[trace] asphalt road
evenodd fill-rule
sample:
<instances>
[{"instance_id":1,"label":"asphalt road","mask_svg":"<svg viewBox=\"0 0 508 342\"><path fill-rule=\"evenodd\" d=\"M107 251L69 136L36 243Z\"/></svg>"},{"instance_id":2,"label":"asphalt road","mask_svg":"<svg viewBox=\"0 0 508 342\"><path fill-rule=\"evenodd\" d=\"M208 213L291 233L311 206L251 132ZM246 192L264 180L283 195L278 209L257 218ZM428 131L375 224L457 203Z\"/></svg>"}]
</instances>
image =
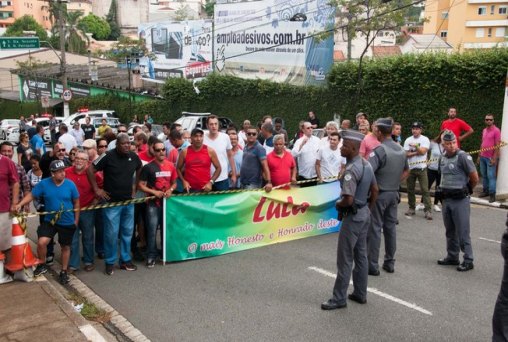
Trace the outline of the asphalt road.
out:
<instances>
[{"instance_id":1,"label":"asphalt road","mask_svg":"<svg viewBox=\"0 0 508 342\"><path fill-rule=\"evenodd\" d=\"M403 216L408 204L402 203L399 208L398 247L395 274L388 274L382 271L380 277L369 277L368 302L365 306L349 301L347 309L325 312L320 309L320 303L330 297L334 281L337 234L324 235L212 258L170 264L149 269L140 264L137 272L116 271L112 277L105 276L99 259L95 271L88 273L81 271L77 276L153 341L440 341L487 341L491 339L491 319L502 276L502 261L499 242L506 218L506 210L483 207L473 207L471 216L473 248L475 255L475 270L464 273L457 272L454 267L438 266L435 261L445 255L445 235L440 213L434 213L434 220L430 222L423 219L423 211L410 219Z\"/></svg>"}]
</instances>

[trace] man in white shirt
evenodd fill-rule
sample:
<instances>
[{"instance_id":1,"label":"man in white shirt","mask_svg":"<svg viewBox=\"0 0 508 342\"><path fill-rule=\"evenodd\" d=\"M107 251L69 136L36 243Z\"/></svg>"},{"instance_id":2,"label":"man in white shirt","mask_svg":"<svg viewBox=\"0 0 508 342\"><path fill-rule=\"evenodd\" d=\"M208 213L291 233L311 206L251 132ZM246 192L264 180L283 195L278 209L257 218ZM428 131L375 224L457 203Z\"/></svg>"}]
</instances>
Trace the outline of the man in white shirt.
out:
<instances>
[{"instance_id":1,"label":"man in white shirt","mask_svg":"<svg viewBox=\"0 0 508 342\"><path fill-rule=\"evenodd\" d=\"M64 145L66 151L66 155L68 155L71 149L78 146L76 140L72 135L68 133L68 129L66 125L62 123L59 127L59 131L60 135L58 139L58 141Z\"/></svg>"},{"instance_id":2,"label":"man in white shirt","mask_svg":"<svg viewBox=\"0 0 508 342\"><path fill-rule=\"evenodd\" d=\"M338 145L339 145L340 137L338 132L331 132L328 137L329 143L326 145L321 144L321 148L319 149L315 166L318 182L333 182L337 180L340 172L345 167L346 159L342 157Z\"/></svg>"},{"instance_id":3,"label":"man in white shirt","mask_svg":"<svg viewBox=\"0 0 508 342\"><path fill-rule=\"evenodd\" d=\"M231 142L228 135L219 131L219 121L217 115L210 115L207 119L207 125L209 132L205 134L203 143L216 151L219 162L221 166L221 172L213 184L212 191L218 191L229 190L228 169L231 169L231 183L236 185L236 176L237 172L234 161ZM212 164L211 171L212 175L215 169ZM230 167L228 168L228 162Z\"/></svg>"},{"instance_id":4,"label":"man in white shirt","mask_svg":"<svg viewBox=\"0 0 508 342\"><path fill-rule=\"evenodd\" d=\"M320 144L320 139L312 134L313 130L310 122L304 122L302 127L304 135L295 142L292 152L293 157L297 160L298 170L298 181L313 179L317 177L315 165ZM302 187L312 186L317 184L317 181L313 182L307 182L299 185Z\"/></svg>"},{"instance_id":5,"label":"man in white shirt","mask_svg":"<svg viewBox=\"0 0 508 342\"><path fill-rule=\"evenodd\" d=\"M68 133L71 135L75 138L77 145L78 146L82 146L84 140L85 134L78 121L76 121L73 125L73 129Z\"/></svg>"},{"instance_id":6,"label":"man in white shirt","mask_svg":"<svg viewBox=\"0 0 508 342\"><path fill-rule=\"evenodd\" d=\"M405 140L404 147L408 160L410 172L407 181L408 204L409 208L405 215L407 216L411 216L415 215L415 206L416 204L415 191L416 179L419 182L424 206L425 218L432 221L431 204L428 186L427 169L427 153L430 146L430 140L426 137L422 135L422 125L419 121L412 124L412 135Z\"/></svg>"}]
</instances>

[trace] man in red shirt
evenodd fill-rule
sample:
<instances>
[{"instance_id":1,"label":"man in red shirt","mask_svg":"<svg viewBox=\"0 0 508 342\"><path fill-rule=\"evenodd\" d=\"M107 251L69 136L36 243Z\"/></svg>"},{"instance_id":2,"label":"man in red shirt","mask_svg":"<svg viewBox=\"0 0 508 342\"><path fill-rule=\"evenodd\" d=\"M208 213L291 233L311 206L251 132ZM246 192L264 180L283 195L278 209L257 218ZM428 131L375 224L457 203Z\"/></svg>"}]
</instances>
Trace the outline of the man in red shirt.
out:
<instances>
[{"instance_id":1,"label":"man in red shirt","mask_svg":"<svg viewBox=\"0 0 508 342\"><path fill-rule=\"evenodd\" d=\"M274 150L267 155L267 162L270 173L270 178L273 186L289 183L296 183L296 163L291 153L285 149L285 142L283 133L275 135L273 140L274 146ZM284 188L289 189L289 185Z\"/></svg>"},{"instance_id":2,"label":"man in red shirt","mask_svg":"<svg viewBox=\"0 0 508 342\"><path fill-rule=\"evenodd\" d=\"M448 119L443 121L441 125L440 131L449 130L453 132L457 138L457 144L460 149L460 143L474 132L473 128L464 121L458 118L457 117L457 111L455 107L450 107L448 113ZM464 132L464 134L461 133Z\"/></svg>"},{"instance_id":3,"label":"man in red shirt","mask_svg":"<svg viewBox=\"0 0 508 342\"><path fill-rule=\"evenodd\" d=\"M482 177L483 187L483 191L480 197L485 197L489 196L489 202L495 202L496 184L496 172L499 155L499 149L494 149L480 152L477 162L479 164ZM490 148L498 144L501 139L501 133L494 123L494 116L488 113L485 117L485 122L486 126L483 130L482 137L481 149Z\"/></svg>"},{"instance_id":4,"label":"man in red shirt","mask_svg":"<svg viewBox=\"0 0 508 342\"><path fill-rule=\"evenodd\" d=\"M85 271L90 272L95 268L94 263L94 230L96 210L86 210L81 212L78 225L73 237L71 248L71 253L68 267L72 270L79 270L80 266L79 231L81 231L81 235L83 250L83 261L85 265ZM87 176L86 172L89 162L89 157L87 151L78 151L75 158L74 165L65 169L66 178L72 181L77 187L79 194L81 207L86 207L95 204L97 201L95 194ZM102 174L96 171L95 175L97 183L102 184Z\"/></svg>"},{"instance_id":5,"label":"man in red shirt","mask_svg":"<svg viewBox=\"0 0 508 342\"><path fill-rule=\"evenodd\" d=\"M204 131L199 128L194 128L191 133L191 145L180 153L178 160L177 167L178 175L182 181L184 190L188 192L208 192L212 190L212 187L215 181L219 177L221 170L221 166L216 153L215 150L203 144ZM215 170L212 176L210 176L210 167L213 163Z\"/></svg>"},{"instance_id":6,"label":"man in red shirt","mask_svg":"<svg viewBox=\"0 0 508 342\"><path fill-rule=\"evenodd\" d=\"M156 231L160 225L161 239L161 243L163 243L162 234L164 227L162 226L163 220L163 207L161 198L169 198L176 187L177 173L174 164L166 159L164 142L156 141L153 146L153 150L155 154L155 159L151 162L147 164L142 168L138 185L139 189L145 192L149 196L156 196L158 199L147 201L146 207L147 253L147 260L146 265L149 269L154 267L157 256Z\"/></svg>"},{"instance_id":7,"label":"man in red shirt","mask_svg":"<svg viewBox=\"0 0 508 342\"><path fill-rule=\"evenodd\" d=\"M0 251L6 253L11 247L12 227L10 217L10 210L14 208L18 202L20 185L18 175L15 164L10 158L0 155L0 187L4 190L0 192ZM11 204L10 193L7 189L12 189L12 202Z\"/></svg>"}]
</instances>

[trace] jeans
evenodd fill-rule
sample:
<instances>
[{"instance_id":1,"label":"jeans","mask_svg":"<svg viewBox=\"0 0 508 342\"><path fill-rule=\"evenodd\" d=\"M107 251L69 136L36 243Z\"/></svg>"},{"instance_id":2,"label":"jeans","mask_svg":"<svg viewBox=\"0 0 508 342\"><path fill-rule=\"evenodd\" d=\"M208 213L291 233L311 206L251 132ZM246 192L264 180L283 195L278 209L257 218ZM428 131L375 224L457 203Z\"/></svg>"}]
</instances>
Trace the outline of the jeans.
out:
<instances>
[{"instance_id":1,"label":"jeans","mask_svg":"<svg viewBox=\"0 0 508 342\"><path fill-rule=\"evenodd\" d=\"M226 179L221 181L213 183L212 190L215 191L224 191L229 190L229 179Z\"/></svg>"},{"instance_id":2,"label":"jeans","mask_svg":"<svg viewBox=\"0 0 508 342\"><path fill-rule=\"evenodd\" d=\"M112 266L117 260L118 239L120 239L120 263L126 263L131 262L130 247L134 226L134 204L129 204L129 205L106 208L103 209L104 229L104 243L105 263Z\"/></svg>"},{"instance_id":3,"label":"jeans","mask_svg":"<svg viewBox=\"0 0 508 342\"><path fill-rule=\"evenodd\" d=\"M492 194L496 194L496 165L491 165L490 158L484 157L480 157L480 170L482 177L483 187L483 191Z\"/></svg>"},{"instance_id":4,"label":"jeans","mask_svg":"<svg viewBox=\"0 0 508 342\"><path fill-rule=\"evenodd\" d=\"M408 176L407 180L407 184L408 202L409 208L414 210L416 206L416 201L415 190L416 180L418 180L422 194L422 198L425 207L424 212L431 212L431 204L429 192L428 180L427 173L427 168L423 169L411 169Z\"/></svg>"},{"instance_id":5,"label":"jeans","mask_svg":"<svg viewBox=\"0 0 508 342\"><path fill-rule=\"evenodd\" d=\"M95 217L95 252L98 254L104 253L104 235L103 216L102 209L96 209L95 212L96 212Z\"/></svg>"},{"instance_id":6,"label":"jeans","mask_svg":"<svg viewBox=\"0 0 508 342\"><path fill-rule=\"evenodd\" d=\"M71 248L71 253L69 262L69 266L79 270L80 264L80 256L79 239L80 231L82 236L83 256L83 261L85 265L89 265L94 263L94 235L95 213L94 209L80 212L79 224L74 234L72 243Z\"/></svg>"},{"instance_id":7,"label":"jeans","mask_svg":"<svg viewBox=\"0 0 508 342\"><path fill-rule=\"evenodd\" d=\"M158 255L156 239L156 233L159 226L161 227L161 234L163 227L162 228L163 220L163 206L161 201L160 205L157 205L152 201L146 204L146 212L147 250L147 259L156 259ZM165 243L161 238L161 244Z\"/></svg>"}]
</instances>

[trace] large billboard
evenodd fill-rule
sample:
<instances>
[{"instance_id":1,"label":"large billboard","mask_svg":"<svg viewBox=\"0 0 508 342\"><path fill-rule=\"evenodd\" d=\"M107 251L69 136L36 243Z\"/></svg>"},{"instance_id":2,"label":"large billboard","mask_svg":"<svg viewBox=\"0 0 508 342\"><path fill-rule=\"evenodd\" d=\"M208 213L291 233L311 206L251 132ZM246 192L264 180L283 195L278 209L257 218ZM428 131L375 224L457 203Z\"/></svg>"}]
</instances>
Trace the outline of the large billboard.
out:
<instances>
[{"instance_id":1,"label":"large billboard","mask_svg":"<svg viewBox=\"0 0 508 342\"><path fill-rule=\"evenodd\" d=\"M216 64L215 70L222 73L250 79L259 79L303 85L316 84L325 84L326 77L333 63L333 30L335 9L323 0L266 0L261 1L215 4L214 48Z\"/></svg>"},{"instance_id":2,"label":"large billboard","mask_svg":"<svg viewBox=\"0 0 508 342\"><path fill-rule=\"evenodd\" d=\"M190 79L201 78L212 72L212 21L208 20L192 20L194 21L172 22L158 22L141 24L138 28L138 34L140 38L144 40L147 48L151 55L151 58L144 57L140 61L140 68L143 78L148 79L163 81L169 77L177 77Z\"/></svg>"}]
</instances>

